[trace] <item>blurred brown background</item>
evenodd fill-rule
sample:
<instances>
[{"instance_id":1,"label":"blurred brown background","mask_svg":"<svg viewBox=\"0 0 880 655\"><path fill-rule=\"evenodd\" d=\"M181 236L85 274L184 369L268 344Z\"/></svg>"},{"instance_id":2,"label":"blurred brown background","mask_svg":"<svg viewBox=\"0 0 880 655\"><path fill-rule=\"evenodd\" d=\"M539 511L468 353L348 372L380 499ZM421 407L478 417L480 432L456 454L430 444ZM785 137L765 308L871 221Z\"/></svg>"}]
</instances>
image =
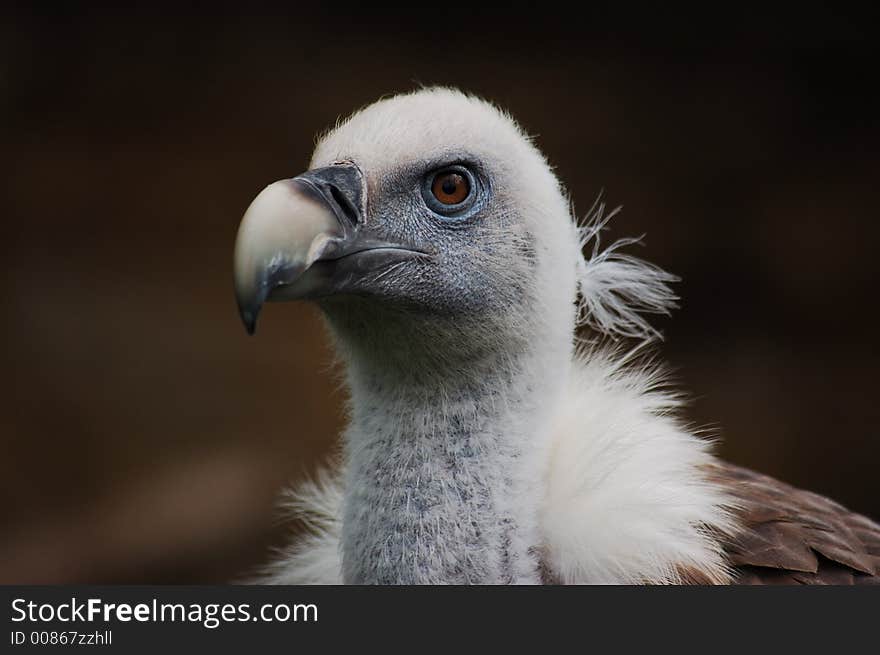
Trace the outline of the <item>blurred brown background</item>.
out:
<instances>
[{"instance_id":1,"label":"blurred brown background","mask_svg":"<svg viewBox=\"0 0 880 655\"><path fill-rule=\"evenodd\" d=\"M609 204L624 204L610 237L648 233L643 255L682 276L682 309L658 323L667 336L665 355L694 399L686 415L694 424L718 426L725 457L832 496L855 509L880 519L876 324L880 117L875 57L865 17L818 17L803 27L761 16L677 17L592 11L576 20L537 8L495 13L464 5L436 5L390 17L371 10L307 9L290 4L243 15L215 3L183 14L170 10L46 13L30 8L6 10L0 30L0 108L2 112L4 348L0 424L0 582L222 582L248 573L289 530L276 520L272 503L283 485L308 473L330 452L342 420L328 352L315 311L300 304L270 305L257 338L247 338L238 320L231 285L231 249L240 214L264 184L305 169L316 133L362 104L421 83L451 83L487 96L511 110L538 140L584 213L602 188Z\"/></svg>"}]
</instances>

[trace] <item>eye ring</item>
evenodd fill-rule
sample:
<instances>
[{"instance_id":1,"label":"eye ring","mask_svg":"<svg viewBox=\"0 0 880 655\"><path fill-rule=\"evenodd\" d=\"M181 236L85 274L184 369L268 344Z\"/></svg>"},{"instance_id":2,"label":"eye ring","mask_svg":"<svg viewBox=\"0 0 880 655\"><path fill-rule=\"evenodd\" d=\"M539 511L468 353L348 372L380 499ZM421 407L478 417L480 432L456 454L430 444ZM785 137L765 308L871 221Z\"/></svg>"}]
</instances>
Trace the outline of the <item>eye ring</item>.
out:
<instances>
[{"instance_id":1,"label":"eye ring","mask_svg":"<svg viewBox=\"0 0 880 655\"><path fill-rule=\"evenodd\" d=\"M425 177L422 189L422 194L427 207L444 218L460 218L462 214L472 207L478 195L479 189L477 180L468 168L461 165L443 166L431 172Z\"/></svg>"}]
</instances>

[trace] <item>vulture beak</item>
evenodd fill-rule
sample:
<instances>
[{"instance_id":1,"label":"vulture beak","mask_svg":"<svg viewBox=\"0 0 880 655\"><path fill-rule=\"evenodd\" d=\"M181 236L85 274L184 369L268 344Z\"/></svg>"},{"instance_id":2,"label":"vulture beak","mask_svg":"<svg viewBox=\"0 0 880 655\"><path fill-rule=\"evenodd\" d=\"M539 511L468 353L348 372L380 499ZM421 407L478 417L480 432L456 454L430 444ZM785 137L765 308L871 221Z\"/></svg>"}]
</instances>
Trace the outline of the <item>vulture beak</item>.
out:
<instances>
[{"instance_id":1,"label":"vulture beak","mask_svg":"<svg viewBox=\"0 0 880 655\"><path fill-rule=\"evenodd\" d=\"M257 317L264 302L316 298L352 290L363 274L410 256L422 254L404 245L374 238L366 228L366 186L363 174L355 164L345 163L312 170L291 179L282 180L269 185L254 199L244 214L237 233L234 255L234 286L240 314L249 335L254 333Z\"/></svg>"}]
</instances>

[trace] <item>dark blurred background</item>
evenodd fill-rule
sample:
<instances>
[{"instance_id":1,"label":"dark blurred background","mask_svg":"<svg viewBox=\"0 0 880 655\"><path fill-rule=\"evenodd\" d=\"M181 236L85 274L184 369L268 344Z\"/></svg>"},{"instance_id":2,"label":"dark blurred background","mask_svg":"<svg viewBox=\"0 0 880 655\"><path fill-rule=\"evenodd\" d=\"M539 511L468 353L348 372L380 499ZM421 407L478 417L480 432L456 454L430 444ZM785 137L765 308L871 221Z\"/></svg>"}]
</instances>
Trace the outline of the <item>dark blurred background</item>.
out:
<instances>
[{"instance_id":1,"label":"dark blurred background","mask_svg":"<svg viewBox=\"0 0 880 655\"><path fill-rule=\"evenodd\" d=\"M625 205L608 236L647 235L641 254L681 276L682 309L657 323L666 334L665 355L693 400L685 415L696 425L716 427L724 457L834 497L855 510L880 518L877 314L880 109L871 21L863 16L823 16L795 23L754 14L687 17L594 9L578 17L555 14L546 6L495 11L437 3L389 16L371 8L272 6L244 15L216 2L196 9L103 10L86 13L18 7L4 10L0 38L0 110L2 114L4 339L0 431L0 582L223 582L251 572L291 531L274 513L275 497L284 484L308 474L332 451L342 418L328 351L315 310L300 304L270 305L257 338L247 338L237 316L231 285L231 251L239 217L264 184L305 169L318 131L379 96L434 82L462 86L509 108L538 141L584 213L602 190L610 205Z\"/></svg>"}]
</instances>

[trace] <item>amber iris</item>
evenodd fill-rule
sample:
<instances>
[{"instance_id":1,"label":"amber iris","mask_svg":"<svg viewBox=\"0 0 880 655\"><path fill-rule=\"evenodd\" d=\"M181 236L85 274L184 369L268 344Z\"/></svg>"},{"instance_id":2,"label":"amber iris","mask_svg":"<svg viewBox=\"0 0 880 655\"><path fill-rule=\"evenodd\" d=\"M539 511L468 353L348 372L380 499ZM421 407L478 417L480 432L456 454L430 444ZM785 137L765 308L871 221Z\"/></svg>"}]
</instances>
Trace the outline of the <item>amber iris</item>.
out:
<instances>
[{"instance_id":1,"label":"amber iris","mask_svg":"<svg viewBox=\"0 0 880 655\"><path fill-rule=\"evenodd\" d=\"M445 205L452 205L459 204L467 198L470 192L469 182L465 176L453 171L441 173L436 176L432 184L432 193L437 200Z\"/></svg>"}]
</instances>

